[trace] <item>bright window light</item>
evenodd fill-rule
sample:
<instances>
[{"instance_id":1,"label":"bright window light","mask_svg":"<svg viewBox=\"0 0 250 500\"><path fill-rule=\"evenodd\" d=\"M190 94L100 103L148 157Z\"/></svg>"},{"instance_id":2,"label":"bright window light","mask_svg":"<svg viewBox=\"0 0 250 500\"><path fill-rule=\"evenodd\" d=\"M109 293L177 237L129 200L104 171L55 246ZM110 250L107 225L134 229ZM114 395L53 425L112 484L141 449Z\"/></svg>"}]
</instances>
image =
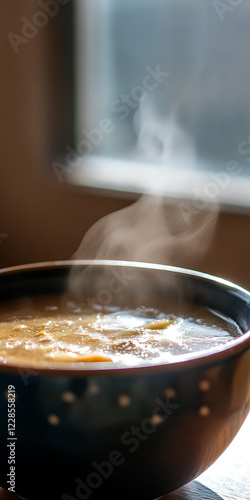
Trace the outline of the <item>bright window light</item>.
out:
<instances>
[{"instance_id":1,"label":"bright window light","mask_svg":"<svg viewBox=\"0 0 250 500\"><path fill-rule=\"evenodd\" d=\"M250 3L245 1L164 0L77 0L75 14L76 86L76 139L74 147L68 149L68 179L73 183L112 190L138 193L146 191L163 191L169 196L177 198L192 197L199 191L213 199L217 198L226 206L250 208L250 66L248 62L250 45ZM81 157L74 158L74 152Z\"/></svg>"}]
</instances>

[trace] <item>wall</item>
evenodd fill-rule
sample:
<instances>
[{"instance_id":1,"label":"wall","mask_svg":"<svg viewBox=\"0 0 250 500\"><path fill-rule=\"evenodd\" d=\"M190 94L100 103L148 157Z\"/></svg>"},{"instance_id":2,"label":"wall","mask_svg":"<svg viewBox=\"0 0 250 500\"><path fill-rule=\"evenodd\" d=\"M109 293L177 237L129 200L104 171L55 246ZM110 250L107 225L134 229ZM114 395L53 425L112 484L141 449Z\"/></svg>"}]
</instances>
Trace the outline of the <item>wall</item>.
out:
<instances>
[{"instance_id":1,"label":"wall","mask_svg":"<svg viewBox=\"0 0 250 500\"><path fill-rule=\"evenodd\" d=\"M101 198L69 188L64 184L60 184L53 174L51 179L45 175L50 169L50 163L54 152L65 145L63 121L63 101L66 92L73 90L64 88L63 69L60 54L60 38L55 30L56 18L50 20L47 26L41 28L35 37L30 39L27 44L20 44L18 54L15 53L7 37L8 32L21 34L23 15L31 20L38 9L35 1L21 2L13 0L2 0L1 5L1 23L0 30L2 35L0 48L1 68L0 94L1 104L1 132L0 136L1 158L0 181L0 233L9 235L2 240L0 248L0 265L3 266L32 261L70 257L77 247L86 229L103 215L124 206L125 201L108 198Z\"/></svg>"}]
</instances>

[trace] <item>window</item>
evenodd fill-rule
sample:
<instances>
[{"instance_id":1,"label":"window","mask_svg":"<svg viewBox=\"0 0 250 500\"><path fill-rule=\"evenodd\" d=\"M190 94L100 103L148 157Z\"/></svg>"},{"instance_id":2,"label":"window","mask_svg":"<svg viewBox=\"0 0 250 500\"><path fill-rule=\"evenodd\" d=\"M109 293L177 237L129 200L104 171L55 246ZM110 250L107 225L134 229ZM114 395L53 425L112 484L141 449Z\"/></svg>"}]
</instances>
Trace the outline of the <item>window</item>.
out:
<instances>
[{"instance_id":1,"label":"window","mask_svg":"<svg viewBox=\"0 0 250 500\"><path fill-rule=\"evenodd\" d=\"M218 197L224 206L250 207L249 189L250 185L250 3L239 0L210 1L200 0L111 0L77 0L75 7L76 93L76 134L74 150L82 159L73 158L73 148L68 148L68 158L71 162L68 177L70 182L120 191L135 192L165 192L169 197L189 198L198 192L212 201Z\"/></svg>"}]
</instances>

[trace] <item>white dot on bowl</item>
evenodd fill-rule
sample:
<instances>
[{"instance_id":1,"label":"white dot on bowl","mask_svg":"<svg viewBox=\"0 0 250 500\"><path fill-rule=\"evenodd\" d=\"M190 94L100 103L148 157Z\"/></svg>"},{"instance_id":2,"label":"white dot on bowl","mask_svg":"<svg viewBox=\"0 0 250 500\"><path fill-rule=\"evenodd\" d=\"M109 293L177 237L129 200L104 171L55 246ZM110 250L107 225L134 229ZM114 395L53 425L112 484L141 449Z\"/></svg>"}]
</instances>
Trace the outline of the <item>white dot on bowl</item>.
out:
<instances>
[{"instance_id":1,"label":"white dot on bowl","mask_svg":"<svg viewBox=\"0 0 250 500\"><path fill-rule=\"evenodd\" d=\"M164 394L168 399L175 399L177 395L177 394L175 390L176 389L174 389L170 387L169 387L165 389Z\"/></svg>"},{"instance_id":2,"label":"white dot on bowl","mask_svg":"<svg viewBox=\"0 0 250 500\"><path fill-rule=\"evenodd\" d=\"M152 423L156 425L160 425L164 420L164 417L157 414L156 414L152 416L151 419Z\"/></svg>"},{"instance_id":3,"label":"white dot on bowl","mask_svg":"<svg viewBox=\"0 0 250 500\"><path fill-rule=\"evenodd\" d=\"M209 381L205 379L200 381L199 386L198 386L200 391L205 392L209 391L211 386Z\"/></svg>"},{"instance_id":4,"label":"white dot on bowl","mask_svg":"<svg viewBox=\"0 0 250 500\"><path fill-rule=\"evenodd\" d=\"M131 398L126 394L121 394L120 396L119 394L118 400L118 404L122 407L128 407L131 403Z\"/></svg>"},{"instance_id":5,"label":"white dot on bowl","mask_svg":"<svg viewBox=\"0 0 250 500\"><path fill-rule=\"evenodd\" d=\"M59 424L60 419L59 418L56 414L50 414L47 419L50 425L54 425L54 426Z\"/></svg>"},{"instance_id":6,"label":"white dot on bowl","mask_svg":"<svg viewBox=\"0 0 250 500\"><path fill-rule=\"evenodd\" d=\"M76 399L76 395L72 392L68 391L63 393L62 392L61 398L63 402L68 403L73 403Z\"/></svg>"},{"instance_id":7,"label":"white dot on bowl","mask_svg":"<svg viewBox=\"0 0 250 500\"><path fill-rule=\"evenodd\" d=\"M199 415L203 417L206 417L210 415L210 408L207 406L201 406L199 409Z\"/></svg>"},{"instance_id":8,"label":"white dot on bowl","mask_svg":"<svg viewBox=\"0 0 250 500\"><path fill-rule=\"evenodd\" d=\"M89 384L88 388L88 392L91 394L98 394L100 392L100 388L99 385L93 382Z\"/></svg>"}]
</instances>

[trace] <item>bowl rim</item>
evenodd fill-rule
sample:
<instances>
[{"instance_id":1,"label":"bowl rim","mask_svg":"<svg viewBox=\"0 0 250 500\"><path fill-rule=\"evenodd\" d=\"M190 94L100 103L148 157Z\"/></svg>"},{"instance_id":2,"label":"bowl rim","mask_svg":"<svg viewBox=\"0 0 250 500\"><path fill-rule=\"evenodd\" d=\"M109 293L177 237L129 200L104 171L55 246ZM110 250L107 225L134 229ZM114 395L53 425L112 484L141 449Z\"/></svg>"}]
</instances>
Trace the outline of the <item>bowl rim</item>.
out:
<instances>
[{"instance_id":1,"label":"bowl rim","mask_svg":"<svg viewBox=\"0 0 250 500\"><path fill-rule=\"evenodd\" d=\"M250 348L250 330L221 346L218 350L214 351L205 350L200 352L195 352L184 355L177 356L175 361L155 364L146 364L144 360L141 365L127 366L106 362L90 363L85 363L79 367L79 363L59 362L54 366L45 366L20 365L8 363L0 363L0 371L16 372L34 375L42 374L70 376L80 376L127 375L144 374L153 372L170 373L184 370L197 368L215 364L232 357ZM69 259L65 260L53 260L30 263L1 268L0 271L0 277L27 271L32 271L44 269L67 268L85 266L127 267L154 270L163 271L196 278L205 281L209 281L227 288L232 291L239 292L245 296L250 301L250 291L230 281L211 274L198 271L192 269L169 265L137 261L90 259Z\"/></svg>"}]
</instances>

